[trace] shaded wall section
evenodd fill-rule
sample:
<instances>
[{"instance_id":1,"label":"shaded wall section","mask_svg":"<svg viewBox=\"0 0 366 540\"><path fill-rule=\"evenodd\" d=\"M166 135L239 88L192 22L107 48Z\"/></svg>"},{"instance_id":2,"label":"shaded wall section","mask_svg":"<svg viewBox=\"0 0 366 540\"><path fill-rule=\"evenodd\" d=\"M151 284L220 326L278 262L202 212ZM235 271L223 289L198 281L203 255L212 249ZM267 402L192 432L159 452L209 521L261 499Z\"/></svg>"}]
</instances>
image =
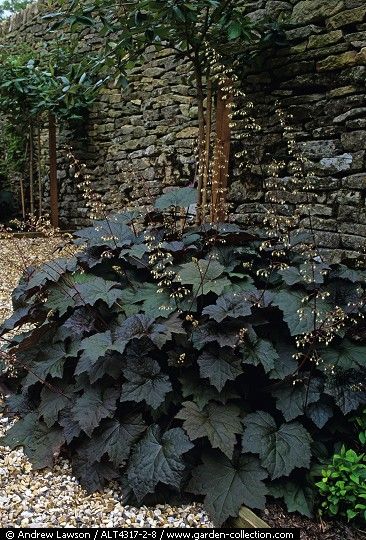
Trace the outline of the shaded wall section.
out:
<instances>
[{"instance_id":1,"label":"shaded wall section","mask_svg":"<svg viewBox=\"0 0 366 540\"><path fill-rule=\"evenodd\" d=\"M310 197L297 186L294 190L294 173L296 165L286 149L286 133L275 110L279 109L287 118L305 161L304 168L315 186L310 195L312 221L319 244L333 261L363 251L366 245L366 168L365 159L366 137L366 6L364 0L263 0L243 3L249 16L257 21L264 17L281 18L288 42L287 46L265 51L250 67L243 65L244 87L248 100L253 102L252 114L262 129L257 135L235 141L235 152L248 151L246 167L239 166L242 160L232 157L229 196L232 218L258 233L263 227L263 219L274 195L273 180L269 181L269 167L273 161L283 162L279 169L276 190L280 191L278 211L291 216L297 209L302 227L308 227L309 217L306 212L301 216L301 207ZM194 151L197 133L197 110L187 64L178 63L172 51L164 50L159 52L147 51L144 64L131 72L131 84L129 90L106 89L96 103L85 126L86 138L72 143L79 158L85 162L95 190L100 192L108 208L134 205L147 206L154 196L173 185L187 185L193 181L195 168ZM79 226L86 222L85 203L67 166L63 143L59 145L59 168L61 215L64 225ZM46 22L41 19L42 4L36 4L2 27L2 38L14 42L25 40L37 46L50 37ZM86 48L98 46L96 38L86 34L84 38Z\"/></svg>"}]
</instances>

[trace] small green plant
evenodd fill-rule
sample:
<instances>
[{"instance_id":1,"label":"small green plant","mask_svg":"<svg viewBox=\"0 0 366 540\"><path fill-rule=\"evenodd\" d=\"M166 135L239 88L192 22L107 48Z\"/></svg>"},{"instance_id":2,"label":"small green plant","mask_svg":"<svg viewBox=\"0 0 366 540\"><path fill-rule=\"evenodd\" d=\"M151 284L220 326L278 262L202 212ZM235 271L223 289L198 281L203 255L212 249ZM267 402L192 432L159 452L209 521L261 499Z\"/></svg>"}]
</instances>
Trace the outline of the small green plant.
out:
<instances>
[{"instance_id":1,"label":"small green plant","mask_svg":"<svg viewBox=\"0 0 366 540\"><path fill-rule=\"evenodd\" d=\"M366 520L366 463L365 454L358 454L352 449L347 450L343 445L339 453L334 455L332 463L322 470L322 480L315 484L319 489L320 494L325 500L321 503L322 512L331 516L346 517L348 521L355 520Z\"/></svg>"}]
</instances>

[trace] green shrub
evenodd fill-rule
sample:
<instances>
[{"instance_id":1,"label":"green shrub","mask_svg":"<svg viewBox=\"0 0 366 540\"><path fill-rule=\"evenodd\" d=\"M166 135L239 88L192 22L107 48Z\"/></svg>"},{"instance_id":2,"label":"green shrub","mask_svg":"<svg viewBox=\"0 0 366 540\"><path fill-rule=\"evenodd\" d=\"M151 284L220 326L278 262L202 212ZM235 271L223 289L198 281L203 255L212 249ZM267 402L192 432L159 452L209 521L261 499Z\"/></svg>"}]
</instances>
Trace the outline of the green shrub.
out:
<instances>
[{"instance_id":1,"label":"green shrub","mask_svg":"<svg viewBox=\"0 0 366 540\"><path fill-rule=\"evenodd\" d=\"M342 446L340 453L333 456L332 463L327 466L322 472L322 480L315 485L319 488L320 495L325 499L321 505L323 512L331 516L345 517L349 520L358 519L366 520L366 463L365 454L358 454L352 450L347 450Z\"/></svg>"},{"instance_id":2,"label":"green shrub","mask_svg":"<svg viewBox=\"0 0 366 540\"><path fill-rule=\"evenodd\" d=\"M8 400L8 406L21 417L2 440L12 448L22 446L36 468L52 466L55 455L64 451L71 459L75 475L88 490L99 490L109 479L119 479L131 501L147 503L151 498L171 500L174 493L200 495L217 525L237 514L242 503L254 509L263 508L268 494L283 497L289 508L311 516L311 493L305 479L320 447L333 454L334 433L346 423L345 417L366 400L362 383L366 360L366 345L361 342L363 319L358 316L364 305L365 272L340 265L327 265L317 258L304 258L298 253L301 237L294 235L288 245L264 248L251 236L232 224L190 227L189 214L178 208L187 208L195 202L196 192L188 188L163 195L140 229L135 213L119 214L76 233L76 244L86 245L73 259L59 259L27 272L12 295L16 311L1 329L3 334L30 322L34 327L11 339L7 353L12 354L19 369L18 394Z\"/></svg>"}]
</instances>

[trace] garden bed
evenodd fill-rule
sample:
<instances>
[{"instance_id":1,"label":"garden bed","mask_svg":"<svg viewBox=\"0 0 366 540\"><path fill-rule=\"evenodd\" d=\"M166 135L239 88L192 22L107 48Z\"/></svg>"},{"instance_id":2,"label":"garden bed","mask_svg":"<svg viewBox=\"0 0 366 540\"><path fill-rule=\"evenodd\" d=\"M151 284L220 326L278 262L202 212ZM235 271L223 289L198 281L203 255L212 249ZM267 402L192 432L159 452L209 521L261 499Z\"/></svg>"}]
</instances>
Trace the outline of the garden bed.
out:
<instances>
[{"instance_id":1,"label":"garden bed","mask_svg":"<svg viewBox=\"0 0 366 540\"><path fill-rule=\"evenodd\" d=\"M31 465L21 449L12 451L5 448L0 448L0 527L75 527L79 528L100 527L210 527L211 523L200 505L188 505L180 506L160 505L150 508L145 507L135 508L123 504L123 493L116 484L112 484L102 492L89 495L80 486L72 474L70 464L65 460L60 460L53 471L33 471ZM4 432L10 420L0 412L0 436Z\"/></svg>"},{"instance_id":2,"label":"garden bed","mask_svg":"<svg viewBox=\"0 0 366 540\"><path fill-rule=\"evenodd\" d=\"M123 527L212 527L211 523L200 505L186 505L182 506L158 505L152 508L134 508L122 504L123 494L116 484L112 484L102 492L90 495L82 489L72 474L71 467L67 461L61 459L53 471L33 471L31 465L21 449L12 451L1 447L0 456L0 527L94 527L98 526ZM25 257L29 257L29 264L40 263L51 257L51 253L59 242L59 238L50 239L22 237L0 239L0 258L4 263L0 276L0 322L12 313L11 293L18 281ZM0 413L0 437L3 433L11 420L4 413ZM61 499L65 504L60 504Z\"/></svg>"},{"instance_id":3,"label":"garden bed","mask_svg":"<svg viewBox=\"0 0 366 540\"><path fill-rule=\"evenodd\" d=\"M111 527L188 527L201 528L212 527L212 523L200 504L178 506L164 505L136 508L124 504L123 490L113 481L102 491L89 495L79 484L73 475L69 462L64 459L59 459L53 471L34 471L22 449L1 448L0 457L0 527L94 527L98 526ZM15 240L22 243L14 245L14 239L0 240L0 257L5 263L0 276L0 321L12 312L10 297L24 263L25 254L32 258L31 263L36 264L51 258L58 239L46 240L39 238L24 238ZM260 515L271 527L296 527L302 529L301 540L358 540L364 537L363 533L338 522L321 522L303 517L296 513L291 515L280 504L269 504ZM2 435L11 421L4 410L0 415L0 435Z\"/></svg>"}]
</instances>

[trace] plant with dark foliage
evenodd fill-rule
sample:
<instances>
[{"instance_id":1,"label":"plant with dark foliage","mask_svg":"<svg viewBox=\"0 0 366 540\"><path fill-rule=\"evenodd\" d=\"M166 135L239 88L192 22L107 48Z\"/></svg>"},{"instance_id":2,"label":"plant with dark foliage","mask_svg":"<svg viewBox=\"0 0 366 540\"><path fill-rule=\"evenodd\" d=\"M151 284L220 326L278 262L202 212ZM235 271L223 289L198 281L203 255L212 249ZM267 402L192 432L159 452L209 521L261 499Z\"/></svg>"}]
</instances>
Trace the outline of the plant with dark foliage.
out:
<instances>
[{"instance_id":1,"label":"plant with dark foliage","mask_svg":"<svg viewBox=\"0 0 366 540\"><path fill-rule=\"evenodd\" d=\"M366 359L363 318L365 271L327 264L316 258L304 259L299 253L301 237L293 235L290 245L272 252L233 224L191 227L188 209L195 200L196 191L188 188L163 194L141 228L134 213L117 214L77 233L75 242L85 246L73 259L60 259L28 271L13 294L15 313L2 327L2 335L29 322L35 326L9 340L3 355L11 355L19 368L18 393L8 399L8 407L21 417L1 441L12 448L22 446L36 468L51 467L56 455L63 451L71 458L75 475L88 490L99 490L109 479L119 479L131 501L144 502L171 498L174 492L199 495L217 525L237 514L242 503L257 510L264 507L267 495L283 497L289 509L312 515L312 494L307 477L310 467L321 456L333 454L333 442L347 426L346 416L364 403L365 395L362 383Z\"/></svg>"}]
</instances>

